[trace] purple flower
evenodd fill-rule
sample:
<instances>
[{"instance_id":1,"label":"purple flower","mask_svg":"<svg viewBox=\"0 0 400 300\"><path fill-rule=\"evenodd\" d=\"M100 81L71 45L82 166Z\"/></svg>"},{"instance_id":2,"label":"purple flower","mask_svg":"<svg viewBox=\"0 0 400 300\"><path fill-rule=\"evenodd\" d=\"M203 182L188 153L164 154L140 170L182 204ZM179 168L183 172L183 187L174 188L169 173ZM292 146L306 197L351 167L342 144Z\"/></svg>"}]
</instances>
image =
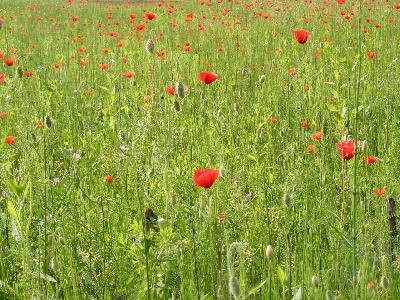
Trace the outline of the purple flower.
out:
<instances>
[{"instance_id":1,"label":"purple flower","mask_svg":"<svg viewBox=\"0 0 400 300\"><path fill-rule=\"evenodd\" d=\"M50 215L46 215L45 217L47 220L51 220L53 216L52 214L48 214Z\"/></svg>"},{"instance_id":2,"label":"purple flower","mask_svg":"<svg viewBox=\"0 0 400 300\"><path fill-rule=\"evenodd\" d=\"M125 151L129 149L127 148L123 145L121 145L120 148L121 151Z\"/></svg>"},{"instance_id":3,"label":"purple flower","mask_svg":"<svg viewBox=\"0 0 400 300\"><path fill-rule=\"evenodd\" d=\"M67 151L71 153L73 150L72 148L68 148Z\"/></svg>"},{"instance_id":4,"label":"purple flower","mask_svg":"<svg viewBox=\"0 0 400 300\"><path fill-rule=\"evenodd\" d=\"M250 198L252 195L250 191L246 196L246 198Z\"/></svg>"},{"instance_id":5,"label":"purple flower","mask_svg":"<svg viewBox=\"0 0 400 300\"><path fill-rule=\"evenodd\" d=\"M80 158L80 154L76 153L74 153L73 156L73 158L77 159L75 160L80 160L81 156Z\"/></svg>"},{"instance_id":6,"label":"purple flower","mask_svg":"<svg viewBox=\"0 0 400 300\"><path fill-rule=\"evenodd\" d=\"M54 178L53 181L54 184L59 184L60 183L60 179L58 178Z\"/></svg>"},{"instance_id":7,"label":"purple flower","mask_svg":"<svg viewBox=\"0 0 400 300\"><path fill-rule=\"evenodd\" d=\"M3 190L2 192L2 196L6 197L7 196L7 192Z\"/></svg>"}]
</instances>

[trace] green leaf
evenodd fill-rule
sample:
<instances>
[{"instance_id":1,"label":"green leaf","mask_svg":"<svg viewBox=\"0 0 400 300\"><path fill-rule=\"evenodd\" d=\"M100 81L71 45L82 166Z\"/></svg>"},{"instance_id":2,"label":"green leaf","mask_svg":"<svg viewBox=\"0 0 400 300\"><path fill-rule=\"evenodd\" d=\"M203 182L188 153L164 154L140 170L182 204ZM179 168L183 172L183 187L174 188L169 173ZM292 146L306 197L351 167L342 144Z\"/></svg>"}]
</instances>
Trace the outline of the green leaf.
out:
<instances>
[{"instance_id":1,"label":"green leaf","mask_svg":"<svg viewBox=\"0 0 400 300\"><path fill-rule=\"evenodd\" d=\"M262 282L256 286L250 289L249 293L248 291L248 296L252 295L253 294L257 291L265 284L267 280L266 280Z\"/></svg>"},{"instance_id":2,"label":"green leaf","mask_svg":"<svg viewBox=\"0 0 400 300\"><path fill-rule=\"evenodd\" d=\"M39 275L40 279L43 279L49 282L55 283L57 282L56 279L55 279L51 276L47 274L43 274L41 271Z\"/></svg>"},{"instance_id":3,"label":"green leaf","mask_svg":"<svg viewBox=\"0 0 400 300\"><path fill-rule=\"evenodd\" d=\"M329 111L334 112L340 112L340 110L334 106L334 105L330 103L326 103L326 105L329 110Z\"/></svg>"},{"instance_id":4,"label":"green leaf","mask_svg":"<svg viewBox=\"0 0 400 300\"><path fill-rule=\"evenodd\" d=\"M258 162L258 161L255 156L248 154L248 158L254 161L254 162Z\"/></svg>"},{"instance_id":5,"label":"green leaf","mask_svg":"<svg viewBox=\"0 0 400 300\"><path fill-rule=\"evenodd\" d=\"M286 281L286 277L285 273L281 267L279 266L278 265L277 274L278 278L282 285L284 285L285 281Z\"/></svg>"},{"instance_id":6,"label":"green leaf","mask_svg":"<svg viewBox=\"0 0 400 300\"><path fill-rule=\"evenodd\" d=\"M16 222L14 218L12 218L11 221L11 234L13 238L14 238L16 242L20 242L21 240L21 236L16 224Z\"/></svg>"},{"instance_id":7,"label":"green leaf","mask_svg":"<svg viewBox=\"0 0 400 300\"><path fill-rule=\"evenodd\" d=\"M14 206L12 202L10 201L8 201L7 204L7 210L14 219L19 223L19 218Z\"/></svg>"}]
</instances>

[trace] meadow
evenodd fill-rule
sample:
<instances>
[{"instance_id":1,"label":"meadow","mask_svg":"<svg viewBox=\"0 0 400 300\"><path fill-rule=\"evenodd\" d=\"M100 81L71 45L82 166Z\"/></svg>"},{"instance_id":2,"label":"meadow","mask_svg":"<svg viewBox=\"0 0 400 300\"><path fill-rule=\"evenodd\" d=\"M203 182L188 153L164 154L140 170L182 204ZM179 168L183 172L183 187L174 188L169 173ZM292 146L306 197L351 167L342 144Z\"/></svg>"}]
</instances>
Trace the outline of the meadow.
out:
<instances>
[{"instance_id":1,"label":"meadow","mask_svg":"<svg viewBox=\"0 0 400 300\"><path fill-rule=\"evenodd\" d=\"M400 1L351 1L347 0L269 1L218 0L198 1L103 1L75 0L21 1L2 0L0 6L0 162L0 299L336 299L400 299L400 258L395 205L399 206L400 148L400 63Z\"/></svg>"}]
</instances>

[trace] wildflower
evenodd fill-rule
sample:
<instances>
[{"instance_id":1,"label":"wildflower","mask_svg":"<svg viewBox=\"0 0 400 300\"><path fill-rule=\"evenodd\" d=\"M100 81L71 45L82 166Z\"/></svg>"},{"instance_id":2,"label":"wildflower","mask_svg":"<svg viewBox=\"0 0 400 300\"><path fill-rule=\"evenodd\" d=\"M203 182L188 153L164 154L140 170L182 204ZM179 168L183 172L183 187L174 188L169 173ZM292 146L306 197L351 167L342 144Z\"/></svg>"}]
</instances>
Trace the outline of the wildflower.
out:
<instances>
[{"instance_id":1,"label":"wildflower","mask_svg":"<svg viewBox=\"0 0 400 300\"><path fill-rule=\"evenodd\" d=\"M341 157L345 160L349 160L354 157L354 142L351 140L347 140L349 141L344 141L336 144L336 146L338 150Z\"/></svg>"},{"instance_id":2,"label":"wildflower","mask_svg":"<svg viewBox=\"0 0 400 300\"><path fill-rule=\"evenodd\" d=\"M2 192L2 196L5 197L7 196L7 192L3 190Z\"/></svg>"},{"instance_id":3,"label":"wildflower","mask_svg":"<svg viewBox=\"0 0 400 300\"><path fill-rule=\"evenodd\" d=\"M300 126L304 128L307 128L309 125L310 124L306 121L304 121L300 123Z\"/></svg>"},{"instance_id":4,"label":"wildflower","mask_svg":"<svg viewBox=\"0 0 400 300\"><path fill-rule=\"evenodd\" d=\"M226 215L224 214L219 214L218 219L219 222L221 223L226 219Z\"/></svg>"},{"instance_id":5,"label":"wildflower","mask_svg":"<svg viewBox=\"0 0 400 300\"><path fill-rule=\"evenodd\" d=\"M122 63L127 63L128 59L124 57L122 59Z\"/></svg>"},{"instance_id":6,"label":"wildflower","mask_svg":"<svg viewBox=\"0 0 400 300\"><path fill-rule=\"evenodd\" d=\"M214 183L218 177L219 175L219 170L207 169L203 169L199 170L196 170L193 177L194 181L196 185L205 188L210 188Z\"/></svg>"},{"instance_id":7,"label":"wildflower","mask_svg":"<svg viewBox=\"0 0 400 300\"><path fill-rule=\"evenodd\" d=\"M54 178L53 181L54 184L59 184L60 183L60 179L58 178Z\"/></svg>"},{"instance_id":8,"label":"wildflower","mask_svg":"<svg viewBox=\"0 0 400 300\"><path fill-rule=\"evenodd\" d=\"M382 188L377 189L375 190L375 194L378 196L381 196L385 194L386 192L386 190Z\"/></svg>"},{"instance_id":9,"label":"wildflower","mask_svg":"<svg viewBox=\"0 0 400 300\"><path fill-rule=\"evenodd\" d=\"M294 30L294 34L297 41L301 44L302 44L306 43L309 35L309 32L305 30Z\"/></svg>"},{"instance_id":10,"label":"wildflower","mask_svg":"<svg viewBox=\"0 0 400 300\"><path fill-rule=\"evenodd\" d=\"M7 136L5 140L5 142L9 145L11 145L15 143L16 137L14 136Z\"/></svg>"},{"instance_id":11,"label":"wildflower","mask_svg":"<svg viewBox=\"0 0 400 300\"><path fill-rule=\"evenodd\" d=\"M251 198L252 194L250 191L247 195L246 193L246 198Z\"/></svg>"},{"instance_id":12,"label":"wildflower","mask_svg":"<svg viewBox=\"0 0 400 300\"><path fill-rule=\"evenodd\" d=\"M155 14L151 12L144 15L144 17L145 19L152 20L156 18L156 14Z\"/></svg>"},{"instance_id":13,"label":"wildflower","mask_svg":"<svg viewBox=\"0 0 400 300\"><path fill-rule=\"evenodd\" d=\"M323 135L322 131L320 131L311 135L311 139L316 141L321 139Z\"/></svg>"},{"instance_id":14,"label":"wildflower","mask_svg":"<svg viewBox=\"0 0 400 300\"><path fill-rule=\"evenodd\" d=\"M35 74L31 71L26 71L25 73L26 77L31 77Z\"/></svg>"},{"instance_id":15,"label":"wildflower","mask_svg":"<svg viewBox=\"0 0 400 300\"><path fill-rule=\"evenodd\" d=\"M0 83L4 82L5 78L5 74L0 74Z\"/></svg>"},{"instance_id":16,"label":"wildflower","mask_svg":"<svg viewBox=\"0 0 400 300\"><path fill-rule=\"evenodd\" d=\"M59 68L61 66L57 63L55 63L53 64L54 68Z\"/></svg>"},{"instance_id":17,"label":"wildflower","mask_svg":"<svg viewBox=\"0 0 400 300\"><path fill-rule=\"evenodd\" d=\"M6 113L5 112L1 112L1 118L4 119L6 118Z\"/></svg>"},{"instance_id":18,"label":"wildflower","mask_svg":"<svg viewBox=\"0 0 400 300\"><path fill-rule=\"evenodd\" d=\"M311 154L312 153L316 150L315 149L314 145L310 144L311 145L307 145L307 152Z\"/></svg>"},{"instance_id":19,"label":"wildflower","mask_svg":"<svg viewBox=\"0 0 400 300\"><path fill-rule=\"evenodd\" d=\"M81 157L80 154L76 153L74 153L72 157L77 160L80 160Z\"/></svg>"},{"instance_id":20,"label":"wildflower","mask_svg":"<svg viewBox=\"0 0 400 300\"><path fill-rule=\"evenodd\" d=\"M6 58L4 61L7 66L12 66L14 63L14 58Z\"/></svg>"},{"instance_id":21,"label":"wildflower","mask_svg":"<svg viewBox=\"0 0 400 300\"><path fill-rule=\"evenodd\" d=\"M198 76L198 78L206 84L209 84L217 80L218 76L217 74L210 72L200 72Z\"/></svg>"},{"instance_id":22,"label":"wildflower","mask_svg":"<svg viewBox=\"0 0 400 300\"><path fill-rule=\"evenodd\" d=\"M135 75L134 74L133 72L126 72L128 73L123 73L122 76L124 77L131 78Z\"/></svg>"},{"instance_id":23,"label":"wildflower","mask_svg":"<svg viewBox=\"0 0 400 300\"><path fill-rule=\"evenodd\" d=\"M105 176L104 178L108 183L112 183L112 177L109 175Z\"/></svg>"},{"instance_id":24,"label":"wildflower","mask_svg":"<svg viewBox=\"0 0 400 300\"><path fill-rule=\"evenodd\" d=\"M147 29L145 28L147 27L142 24L137 24L134 29L137 30L141 31L145 29Z\"/></svg>"},{"instance_id":25,"label":"wildflower","mask_svg":"<svg viewBox=\"0 0 400 300\"><path fill-rule=\"evenodd\" d=\"M368 58L372 59L375 55L375 52L368 52L367 54Z\"/></svg>"},{"instance_id":26,"label":"wildflower","mask_svg":"<svg viewBox=\"0 0 400 300\"><path fill-rule=\"evenodd\" d=\"M105 64L99 64L98 67L102 70L103 70L107 69L107 65Z\"/></svg>"},{"instance_id":27,"label":"wildflower","mask_svg":"<svg viewBox=\"0 0 400 300\"><path fill-rule=\"evenodd\" d=\"M268 121L270 123L276 123L277 120L276 119L271 117Z\"/></svg>"},{"instance_id":28,"label":"wildflower","mask_svg":"<svg viewBox=\"0 0 400 300\"><path fill-rule=\"evenodd\" d=\"M119 147L121 151L125 151L129 149L125 146L122 145Z\"/></svg>"},{"instance_id":29,"label":"wildflower","mask_svg":"<svg viewBox=\"0 0 400 300\"><path fill-rule=\"evenodd\" d=\"M372 164L376 162L377 161L376 157L372 156L367 156L369 157L365 158L365 160L368 164Z\"/></svg>"}]
</instances>

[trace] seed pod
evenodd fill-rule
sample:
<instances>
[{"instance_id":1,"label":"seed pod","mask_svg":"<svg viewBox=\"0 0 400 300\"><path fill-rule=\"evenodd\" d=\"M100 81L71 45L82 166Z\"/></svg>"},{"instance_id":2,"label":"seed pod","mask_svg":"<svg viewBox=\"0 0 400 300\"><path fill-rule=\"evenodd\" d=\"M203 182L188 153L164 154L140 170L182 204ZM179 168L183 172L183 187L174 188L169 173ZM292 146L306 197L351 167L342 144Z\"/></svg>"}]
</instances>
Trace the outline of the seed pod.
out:
<instances>
[{"instance_id":1,"label":"seed pod","mask_svg":"<svg viewBox=\"0 0 400 300\"><path fill-rule=\"evenodd\" d=\"M264 74L260 77L259 82L261 83L265 82L266 78L266 77Z\"/></svg>"},{"instance_id":2,"label":"seed pod","mask_svg":"<svg viewBox=\"0 0 400 300\"><path fill-rule=\"evenodd\" d=\"M150 54L154 54L155 46L154 41L152 39L148 39L145 45L145 51Z\"/></svg>"},{"instance_id":3,"label":"seed pod","mask_svg":"<svg viewBox=\"0 0 400 300\"><path fill-rule=\"evenodd\" d=\"M235 277L230 277L229 280L229 290L230 294L232 294L235 300L238 299L239 299L241 291L240 286L240 284L237 278Z\"/></svg>"},{"instance_id":4,"label":"seed pod","mask_svg":"<svg viewBox=\"0 0 400 300\"><path fill-rule=\"evenodd\" d=\"M273 250L272 246L270 245L268 245L266 249L266 255L269 260L271 260L273 256L274 251Z\"/></svg>"},{"instance_id":5,"label":"seed pod","mask_svg":"<svg viewBox=\"0 0 400 300\"><path fill-rule=\"evenodd\" d=\"M180 82L176 83L175 88L175 94L181 99L183 99L185 96L184 86L182 82L178 81Z\"/></svg>"}]
</instances>

